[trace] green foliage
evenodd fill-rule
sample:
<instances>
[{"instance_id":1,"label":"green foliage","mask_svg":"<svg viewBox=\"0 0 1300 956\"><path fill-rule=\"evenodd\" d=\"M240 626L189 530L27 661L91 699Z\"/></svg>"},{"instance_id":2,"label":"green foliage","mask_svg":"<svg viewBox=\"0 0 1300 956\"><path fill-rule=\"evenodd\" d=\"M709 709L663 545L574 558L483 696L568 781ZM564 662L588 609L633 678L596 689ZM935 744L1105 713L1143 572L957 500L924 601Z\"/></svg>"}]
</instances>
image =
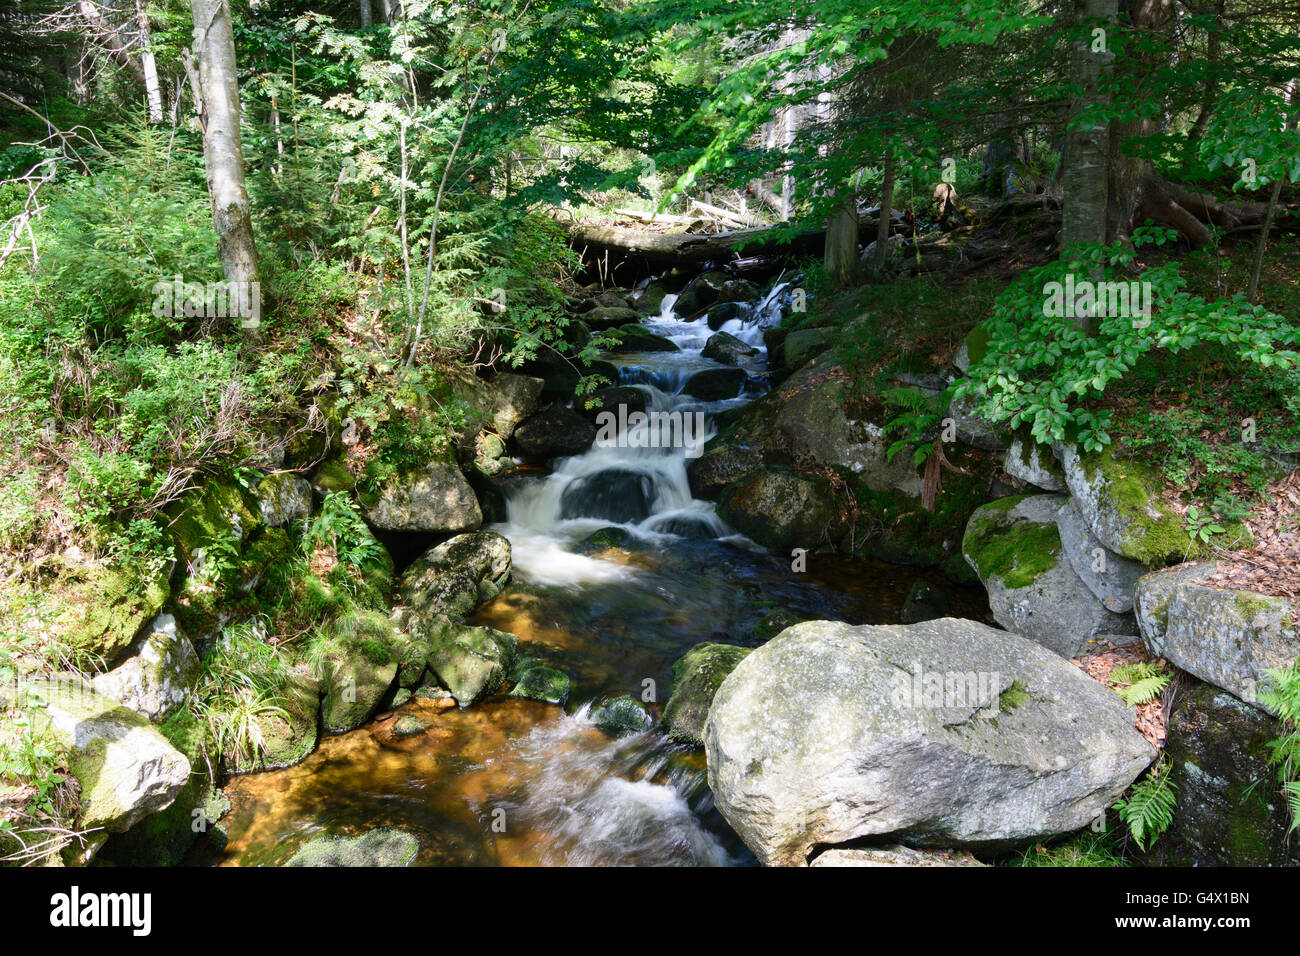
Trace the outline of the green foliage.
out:
<instances>
[{"instance_id":1,"label":"green foliage","mask_svg":"<svg viewBox=\"0 0 1300 956\"><path fill-rule=\"evenodd\" d=\"M279 651L265 640L265 619L254 618L240 624L228 626L203 660L200 680L187 705L194 717L205 725L207 737L215 745L217 758L246 758L254 761L266 748L259 721L275 716L287 719L282 692L288 680L287 667Z\"/></svg>"},{"instance_id":2,"label":"green foliage","mask_svg":"<svg viewBox=\"0 0 1300 956\"><path fill-rule=\"evenodd\" d=\"M938 429L950 401L952 386L938 394L911 387L900 387L887 390L881 395L886 403L902 410L885 422L884 429L886 435L897 436L887 451L887 459L892 461L897 452L910 449L913 465L922 466L933 451Z\"/></svg>"},{"instance_id":3,"label":"green foliage","mask_svg":"<svg viewBox=\"0 0 1300 956\"><path fill-rule=\"evenodd\" d=\"M1138 706L1149 703L1158 698L1172 679L1173 674L1163 662L1155 661L1141 661L1116 667L1108 677L1108 682L1119 696L1130 706Z\"/></svg>"},{"instance_id":4,"label":"green foliage","mask_svg":"<svg viewBox=\"0 0 1300 956\"><path fill-rule=\"evenodd\" d=\"M1088 452L1105 447L1111 439L1108 429L1113 411L1100 405L1109 387L1130 373L1142 357L1157 349L1177 355L1209 342L1221 347L1236 359L1268 369L1293 370L1300 364L1300 354L1288 347L1300 341L1300 332L1282 317L1245 301L1242 297L1211 302L1185 292L1177 262L1146 269L1131 279L1119 270L1133 264L1133 253L1118 245L1082 250L1080 258L1056 261L1027 271L1000 296L988 324L989 340L986 355L971 366L969 380L958 385L957 394L977 397L981 413L994 422L1007 422L1013 428L1025 425L1041 444L1073 438ZM1046 306L1053 283L1066 287L1067 275L1076 281L1148 283L1156 307L1150 317L1134 313L1099 316L1092 335L1070 319L1049 315ZM1135 243L1167 241L1165 233L1151 230L1135 235Z\"/></svg>"},{"instance_id":5,"label":"green foliage","mask_svg":"<svg viewBox=\"0 0 1300 956\"><path fill-rule=\"evenodd\" d=\"M1116 845L1115 830L1109 830L1099 833L1084 831L1058 843L1047 845L1038 845L1024 851L1021 855L1010 860L1007 865L1027 867L1123 867L1129 865L1124 858L1122 848Z\"/></svg>"},{"instance_id":6,"label":"green foliage","mask_svg":"<svg viewBox=\"0 0 1300 956\"><path fill-rule=\"evenodd\" d=\"M1141 849L1148 849L1154 842L1172 823L1176 806L1176 789L1171 780L1169 770L1158 765L1131 787L1127 798L1118 802L1114 807L1120 818L1128 827L1131 835Z\"/></svg>"},{"instance_id":7,"label":"green foliage","mask_svg":"<svg viewBox=\"0 0 1300 956\"><path fill-rule=\"evenodd\" d=\"M1300 666L1287 669L1271 669L1266 672L1268 681L1259 693L1260 701L1275 714L1281 722L1284 734L1269 743L1269 764L1275 769L1291 818L1290 832L1300 828Z\"/></svg>"}]
</instances>

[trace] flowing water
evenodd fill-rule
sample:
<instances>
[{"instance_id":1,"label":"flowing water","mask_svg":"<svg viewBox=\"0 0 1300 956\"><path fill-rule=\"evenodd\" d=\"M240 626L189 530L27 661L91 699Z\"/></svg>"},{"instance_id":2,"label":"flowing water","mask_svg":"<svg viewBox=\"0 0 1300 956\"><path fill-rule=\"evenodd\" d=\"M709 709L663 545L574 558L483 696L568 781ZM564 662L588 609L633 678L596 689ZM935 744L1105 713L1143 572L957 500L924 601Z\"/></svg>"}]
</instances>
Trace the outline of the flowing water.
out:
<instances>
[{"instance_id":1,"label":"flowing water","mask_svg":"<svg viewBox=\"0 0 1300 956\"><path fill-rule=\"evenodd\" d=\"M376 826L402 826L420 839L419 865L724 865L753 861L712 805L702 753L672 743L656 729L613 739L591 723L590 702L607 695L632 694L658 714L671 688L671 664L694 644L708 640L749 644L753 625L776 605L806 616L869 623L895 622L910 583L928 578L954 596L954 612L982 617L981 595L963 593L935 576L910 568L811 554L803 574L726 527L711 504L691 498L686 460L713 432L708 417L704 431L673 447L632 447L628 440L600 443L585 454L555 462L552 473L521 484L510 493L506 523L491 527L512 541L514 582L470 620L520 635L520 653L568 673L574 686L568 708L502 697L459 711L417 698L398 710L427 720L429 730L409 739L393 735L391 713L354 732L324 739L316 753L295 768L237 778L230 783L229 843L217 862L235 865L282 864L307 838L321 833L354 834ZM650 330L674 339L682 351L609 356L620 366L620 383L642 389L650 411L715 414L754 396L706 404L679 393L691 373L718 365L699 354L711 332L705 320L678 321L669 296L660 315L645 321ZM722 329L760 349L752 371L763 371L762 329L780 317L781 286L763 302ZM625 546L588 554L581 542L593 532L613 524L632 533Z\"/></svg>"}]
</instances>

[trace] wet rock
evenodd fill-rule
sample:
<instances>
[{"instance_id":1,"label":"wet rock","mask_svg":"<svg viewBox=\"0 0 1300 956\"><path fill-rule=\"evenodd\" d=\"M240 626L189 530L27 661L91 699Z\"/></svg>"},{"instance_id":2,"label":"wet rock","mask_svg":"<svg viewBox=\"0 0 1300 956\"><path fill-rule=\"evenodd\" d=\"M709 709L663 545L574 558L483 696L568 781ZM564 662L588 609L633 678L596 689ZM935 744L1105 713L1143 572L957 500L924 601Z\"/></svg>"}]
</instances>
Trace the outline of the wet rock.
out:
<instances>
[{"instance_id":1,"label":"wet rock","mask_svg":"<svg viewBox=\"0 0 1300 956\"><path fill-rule=\"evenodd\" d=\"M156 722L163 722L184 703L198 677L201 665L192 643L178 628L174 616L161 613L145 630L144 634L128 649L125 661L113 670L96 676L90 681L97 692Z\"/></svg>"},{"instance_id":2,"label":"wet rock","mask_svg":"<svg viewBox=\"0 0 1300 956\"><path fill-rule=\"evenodd\" d=\"M642 292L633 305L639 314L649 316L659 315L662 311L662 302L669 290L662 283L651 282Z\"/></svg>"},{"instance_id":3,"label":"wet rock","mask_svg":"<svg viewBox=\"0 0 1300 956\"><path fill-rule=\"evenodd\" d=\"M737 368L711 368L702 370L691 375L682 388L682 393L705 401L718 401L737 397L746 379L746 372Z\"/></svg>"},{"instance_id":4,"label":"wet rock","mask_svg":"<svg viewBox=\"0 0 1300 956\"><path fill-rule=\"evenodd\" d=\"M1067 488L1063 470L1047 448L1032 439L1016 435L1011 440L1004 463L1004 470L1011 476L1045 491L1054 492L1066 492Z\"/></svg>"},{"instance_id":5,"label":"wet rock","mask_svg":"<svg viewBox=\"0 0 1300 956\"><path fill-rule=\"evenodd\" d=\"M259 509L264 521L268 526L277 527L288 525L295 521L301 521L310 517L312 508L312 486L307 480L289 473L277 473L265 477L258 483L256 491Z\"/></svg>"},{"instance_id":6,"label":"wet rock","mask_svg":"<svg viewBox=\"0 0 1300 956\"><path fill-rule=\"evenodd\" d=\"M1076 831L1099 817L1149 764L1157 752L1132 726L1131 714L1115 694L1060 657L1034 643L972 621L950 618L913 625L855 626L822 620L798 625L748 655L722 683L711 706L705 730L709 784L721 813L764 864L801 865L815 846L861 840L883 843L905 838L911 846L1003 850Z\"/></svg>"},{"instance_id":7,"label":"wet rock","mask_svg":"<svg viewBox=\"0 0 1300 956\"><path fill-rule=\"evenodd\" d=\"M395 621L399 627L407 627L409 618L433 618L439 616L460 619L471 613L479 605L487 584L498 589L508 581L511 568L511 551L509 541L497 533L484 531L460 535L430 549L408 567L397 585L396 598L405 613L395 612ZM414 634L422 631L418 620L412 628Z\"/></svg>"},{"instance_id":8,"label":"wet rock","mask_svg":"<svg viewBox=\"0 0 1300 956\"><path fill-rule=\"evenodd\" d=\"M1214 566L1196 564L1145 576L1136 585L1138 620L1145 645L1153 655L1165 657L1170 663L1261 708L1259 693L1268 686L1267 670L1292 668L1300 657L1300 641L1294 627L1295 604L1285 599L1242 590L1220 589L1196 583L1214 573Z\"/></svg>"},{"instance_id":9,"label":"wet rock","mask_svg":"<svg viewBox=\"0 0 1300 956\"><path fill-rule=\"evenodd\" d=\"M69 768L81 787L79 824L82 830L126 831L141 819L168 807L187 784L191 770L189 762L145 717L100 694L77 679L67 678L56 681L34 681L21 686L22 704L34 726L48 730L68 752Z\"/></svg>"},{"instance_id":10,"label":"wet rock","mask_svg":"<svg viewBox=\"0 0 1300 956\"><path fill-rule=\"evenodd\" d=\"M519 639L516 635L485 627L458 626L451 629L436 643L428 661L429 666L461 707L465 707L496 691L504 681L516 653Z\"/></svg>"},{"instance_id":11,"label":"wet rock","mask_svg":"<svg viewBox=\"0 0 1300 956\"><path fill-rule=\"evenodd\" d=\"M1144 565L1122 557L1106 549L1091 531L1082 516L1074 499L1068 499L1057 514L1056 521L1064 552L1078 576L1108 610L1125 615L1134 608L1134 591L1137 581L1148 571Z\"/></svg>"},{"instance_id":12,"label":"wet rock","mask_svg":"<svg viewBox=\"0 0 1300 956\"><path fill-rule=\"evenodd\" d=\"M826 542L837 541L844 533L844 520L834 505L829 481L822 477L769 466L765 466L726 487L718 501L718 514L727 523L760 544L783 551L795 548L812 549Z\"/></svg>"},{"instance_id":13,"label":"wet rock","mask_svg":"<svg viewBox=\"0 0 1300 956\"><path fill-rule=\"evenodd\" d=\"M530 458L541 459L578 455L586 451L596 438L597 429L591 422L572 410L562 406L555 405L532 416L519 425L515 433L515 440L522 452Z\"/></svg>"},{"instance_id":14,"label":"wet rock","mask_svg":"<svg viewBox=\"0 0 1300 956\"><path fill-rule=\"evenodd\" d=\"M946 595L929 583L918 580L911 585L900 613L900 621L904 624L912 624L941 618L948 615L950 608Z\"/></svg>"},{"instance_id":15,"label":"wet rock","mask_svg":"<svg viewBox=\"0 0 1300 956\"><path fill-rule=\"evenodd\" d=\"M284 865L294 867L408 867L415 859L419 850L418 840L407 832L394 828L382 828L370 831L359 837L341 837L319 836L305 843Z\"/></svg>"},{"instance_id":16,"label":"wet rock","mask_svg":"<svg viewBox=\"0 0 1300 956\"><path fill-rule=\"evenodd\" d=\"M416 717L408 715L404 715L394 720L392 731L394 737L401 739L420 735L426 731L429 725L424 721Z\"/></svg>"},{"instance_id":17,"label":"wet rock","mask_svg":"<svg viewBox=\"0 0 1300 956\"><path fill-rule=\"evenodd\" d=\"M409 702L413 698L414 694L411 690L404 688L399 688L394 695L391 705L394 709L398 708Z\"/></svg>"},{"instance_id":18,"label":"wet rock","mask_svg":"<svg viewBox=\"0 0 1300 956\"><path fill-rule=\"evenodd\" d=\"M678 515L656 521L651 528L655 532L674 535L690 540L708 540L717 537L720 532L706 521L700 518L683 515Z\"/></svg>"},{"instance_id":19,"label":"wet rock","mask_svg":"<svg viewBox=\"0 0 1300 956\"><path fill-rule=\"evenodd\" d=\"M732 335L725 332L715 332L707 341L701 354L703 358L710 359L724 365L733 366L741 366L758 354L757 349Z\"/></svg>"},{"instance_id":20,"label":"wet rock","mask_svg":"<svg viewBox=\"0 0 1300 956\"><path fill-rule=\"evenodd\" d=\"M724 679L753 649L718 643L702 643L694 646L673 664L673 691L665 707L662 723L669 737L676 741L702 746L704 727L714 695Z\"/></svg>"},{"instance_id":21,"label":"wet rock","mask_svg":"<svg viewBox=\"0 0 1300 956\"><path fill-rule=\"evenodd\" d=\"M723 302L709 308L707 314L707 323L709 328L717 333L727 322L734 320L742 320L749 316L751 310L744 304L737 302Z\"/></svg>"},{"instance_id":22,"label":"wet rock","mask_svg":"<svg viewBox=\"0 0 1300 956\"><path fill-rule=\"evenodd\" d=\"M620 736L642 732L650 727L653 721L641 703L629 696L623 695L604 702L591 710L591 721L602 730L616 736Z\"/></svg>"},{"instance_id":23,"label":"wet rock","mask_svg":"<svg viewBox=\"0 0 1300 956\"><path fill-rule=\"evenodd\" d=\"M788 628L808 620L784 608L777 608L764 615L755 625L752 632L752 638L755 642L762 643L769 641Z\"/></svg>"},{"instance_id":24,"label":"wet rock","mask_svg":"<svg viewBox=\"0 0 1300 956\"><path fill-rule=\"evenodd\" d=\"M571 682L568 676L559 670L544 666L533 666L523 671L509 696L536 700L563 706L569 697Z\"/></svg>"},{"instance_id":25,"label":"wet rock","mask_svg":"<svg viewBox=\"0 0 1300 956\"><path fill-rule=\"evenodd\" d=\"M584 539L580 546L580 550L584 553L594 553L614 548L624 548L631 537L631 533L624 528L616 527L607 527L598 530Z\"/></svg>"},{"instance_id":26,"label":"wet rock","mask_svg":"<svg viewBox=\"0 0 1300 956\"><path fill-rule=\"evenodd\" d=\"M328 732L342 733L359 727L373 716L394 685L404 641L384 614L368 611L352 611L331 623L319 649L325 695L321 705L322 724Z\"/></svg>"},{"instance_id":27,"label":"wet rock","mask_svg":"<svg viewBox=\"0 0 1300 956\"><path fill-rule=\"evenodd\" d=\"M680 347L670 339L652 332L640 325L625 325L616 330L620 338L620 343L610 348L609 351L618 353L631 352L658 352L662 351L671 352L680 351Z\"/></svg>"},{"instance_id":28,"label":"wet rock","mask_svg":"<svg viewBox=\"0 0 1300 956\"><path fill-rule=\"evenodd\" d=\"M782 348L786 367L793 369L801 367L810 359L834 346L835 342L833 331L825 328L812 328L790 332L783 341Z\"/></svg>"},{"instance_id":29,"label":"wet rock","mask_svg":"<svg viewBox=\"0 0 1300 956\"><path fill-rule=\"evenodd\" d=\"M453 533L474 530L482 524L482 513L476 496L453 460L440 460L403 473L385 483L375 501L366 508L367 520L376 527L387 530Z\"/></svg>"},{"instance_id":30,"label":"wet rock","mask_svg":"<svg viewBox=\"0 0 1300 956\"><path fill-rule=\"evenodd\" d=\"M638 522L649 516L654 496L653 482L646 474L622 469L609 469L573 481L565 489L561 497L560 519L584 518L596 518L618 523Z\"/></svg>"},{"instance_id":31,"label":"wet rock","mask_svg":"<svg viewBox=\"0 0 1300 956\"><path fill-rule=\"evenodd\" d=\"M596 390L591 397L600 401L599 407L583 408L580 412L595 424L599 424L600 416L604 413L612 413L617 420L621 406L626 406L626 415L646 411L648 400L647 392L632 386L616 386Z\"/></svg>"},{"instance_id":32,"label":"wet rock","mask_svg":"<svg viewBox=\"0 0 1300 956\"><path fill-rule=\"evenodd\" d=\"M721 299L724 287L728 280L725 273L711 272L699 276L681 295L674 306L677 315L685 319L693 318Z\"/></svg>"},{"instance_id":33,"label":"wet rock","mask_svg":"<svg viewBox=\"0 0 1300 956\"><path fill-rule=\"evenodd\" d=\"M1276 771L1268 765L1269 743L1283 734L1279 722L1225 692L1205 684L1198 684L1176 696L1168 727L1165 756L1176 790L1176 807L1170 827L1153 845L1153 863L1182 866L1271 866L1300 864L1300 848L1286 837L1290 822L1284 797L1276 785Z\"/></svg>"},{"instance_id":34,"label":"wet rock","mask_svg":"<svg viewBox=\"0 0 1300 956\"><path fill-rule=\"evenodd\" d=\"M1109 611L1076 573L1064 553L1055 517L1067 500L1062 496L1046 494L1003 498L977 509L968 523L962 543L963 554L986 588L993 617L1003 626L1068 658L1087 652L1098 635L1132 633L1136 626L1132 618Z\"/></svg>"}]
</instances>

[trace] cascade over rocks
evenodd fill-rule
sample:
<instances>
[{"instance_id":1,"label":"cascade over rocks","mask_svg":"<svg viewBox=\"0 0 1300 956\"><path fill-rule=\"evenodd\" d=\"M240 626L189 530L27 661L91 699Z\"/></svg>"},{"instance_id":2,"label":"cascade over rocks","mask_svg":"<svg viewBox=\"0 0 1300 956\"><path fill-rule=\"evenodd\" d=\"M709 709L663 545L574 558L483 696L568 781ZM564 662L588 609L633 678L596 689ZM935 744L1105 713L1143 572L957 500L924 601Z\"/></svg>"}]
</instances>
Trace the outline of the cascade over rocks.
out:
<instances>
[{"instance_id":1,"label":"cascade over rocks","mask_svg":"<svg viewBox=\"0 0 1300 956\"><path fill-rule=\"evenodd\" d=\"M1118 696L1060 657L1030 641L971 621L950 618L911 625L855 626L822 620L796 625L748 655L722 683L711 706L704 733L710 784L719 810L763 864L803 865L814 847L868 839L883 844L1005 850L1081 829L1097 819L1153 760L1157 751L1133 728L1131 715Z\"/></svg>"},{"instance_id":2,"label":"cascade over rocks","mask_svg":"<svg viewBox=\"0 0 1300 956\"><path fill-rule=\"evenodd\" d=\"M745 383L747 376L744 370L737 368L709 368L693 373L682 387L682 393L707 402L718 401L736 397Z\"/></svg>"},{"instance_id":3,"label":"cascade over rocks","mask_svg":"<svg viewBox=\"0 0 1300 956\"><path fill-rule=\"evenodd\" d=\"M740 366L759 353L757 349L727 332L715 332L707 341L701 353L703 358L710 359L724 365Z\"/></svg>"},{"instance_id":4,"label":"cascade over rocks","mask_svg":"<svg viewBox=\"0 0 1300 956\"><path fill-rule=\"evenodd\" d=\"M608 469L592 475L575 480L565 488L561 498L560 519L597 518L617 523L640 522L649 516L654 495L653 484L647 474L623 469Z\"/></svg>"},{"instance_id":5,"label":"cascade over rocks","mask_svg":"<svg viewBox=\"0 0 1300 956\"><path fill-rule=\"evenodd\" d=\"M976 509L967 526L962 545L964 556L988 592L991 611L999 624L1068 658L1088 652L1092 640L1102 635L1123 635L1135 633L1133 618L1110 611L1077 573L1064 551L1056 517L1068 501L1064 496L1043 494L1005 497Z\"/></svg>"},{"instance_id":6,"label":"cascade over rocks","mask_svg":"<svg viewBox=\"0 0 1300 956\"><path fill-rule=\"evenodd\" d=\"M559 405L553 405L521 422L516 430L514 440L524 455L536 459L545 459L576 455L585 452L596 438L597 430L593 423L569 408Z\"/></svg>"}]
</instances>

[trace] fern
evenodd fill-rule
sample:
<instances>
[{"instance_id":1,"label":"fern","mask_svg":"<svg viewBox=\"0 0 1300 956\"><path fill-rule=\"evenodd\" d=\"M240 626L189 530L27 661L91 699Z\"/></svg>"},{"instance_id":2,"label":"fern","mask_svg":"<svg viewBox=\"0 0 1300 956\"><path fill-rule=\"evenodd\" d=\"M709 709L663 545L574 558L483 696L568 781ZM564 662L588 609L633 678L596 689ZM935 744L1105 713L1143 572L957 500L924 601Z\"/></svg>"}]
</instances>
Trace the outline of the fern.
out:
<instances>
[{"instance_id":1,"label":"fern","mask_svg":"<svg viewBox=\"0 0 1300 956\"><path fill-rule=\"evenodd\" d=\"M1141 661L1116 667L1109 676L1109 682L1117 694L1130 706L1140 706L1157 699L1169 683L1173 675L1162 662Z\"/></svg>"},{"instance_id":2,"label":"fern","mask_svg":"<svg viewBox=\"0 0 1300 956\"><path fill-rule=\"evenodd\" d=\"M1170 780L1168 772L1161 772L1158 765L1151 773L1133 786L1128 799L1119 801L1114 808L1120 818L1128 827L1131 834L1141 849L1148 849L1172 822L1176 804L1176 788Z\"/></svg>"},{"instance_id":3,"label":"fern","mask_svg":"<svg viewBox=\"0 0 1300 956\"><path fill-rule=\"evenodd\" d=\"M1282 725L1284 732L1282 736L1268 743L1270 766L1275 768L1291 816L1290 832L1300 828L1300 665L1287 670L1273 669L1266 671L1269 681L1261 690L1259 696L1260 702L1277 716Z\"/></svg>"}]
</instances>

